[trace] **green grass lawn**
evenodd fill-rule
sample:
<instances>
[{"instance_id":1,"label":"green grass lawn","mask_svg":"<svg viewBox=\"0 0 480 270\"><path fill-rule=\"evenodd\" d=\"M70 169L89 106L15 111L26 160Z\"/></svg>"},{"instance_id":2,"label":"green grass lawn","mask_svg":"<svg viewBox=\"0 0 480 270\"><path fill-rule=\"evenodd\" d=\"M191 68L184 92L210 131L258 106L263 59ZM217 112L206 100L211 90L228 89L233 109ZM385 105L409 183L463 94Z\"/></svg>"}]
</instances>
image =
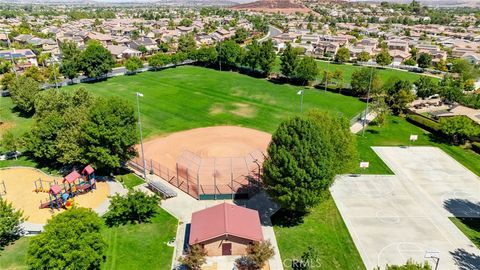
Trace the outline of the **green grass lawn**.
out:
<instances>
[{"instance_id":1,"label":"green grass lawn","mask_svg":"<svg viewBox=\"0 0 480 270\"><path fill-rule=\"evenodd\" d=\"M0 251L0 269L13 270L28 269L26 262L26 253L29 242L29 237L22 237L13 244L7 247L2 251Z\"/></svg>"},{"instance_id":2,"label":"green grass lawn","mask_svg":"<svg viewBox=\"0 0 480 270\"><path fill-rule=\"evenodd\" d=\"M305 217L303 222L299 225L291 227L282 227L275 224L274 229L282 260L286 261L294 259L299 259L304 251L311 246L315 247L318 251L321 264L317 269L326 269L324 270L337 269L350 270L365 269L364 265L339 212L332 198L330 197L311 210L311 212ZM287 269L292 269L288 266Z\"/></svg>"},{"instance_id":3,"label":"green grass lawn","mask_svg":"<svg viewBox=\"0 0 480 270\"><path fill-rule=\"evenodd\" d=\"M475 244L477 248L480 248L480 218L462 218L450 217L450 219L465 235L466 236Z\"/></svg>"},{"instance_id":4,"label":"green grass lawn","mask_svg":"<svg viewBox=\"0 0 480 270\"><path fill-rule=\"evenodd\" d=\"M235 125L253 128L269 132L273 132L281 121L300 112L300 97L297 93L302 87L285 84L283 85L275 84L263 79L258 79L234 72L222 72L215 70L192 66L184 66L156 72L147 72L129 76L121 76L109 79L103 82L77 85L63 88L68 89L84 87L99 95L106 96L119 96L131 100L134 104L136 91L143 93L144 97L140 99L141 105L142 122L146 136L150 136L168 133L200 127L219 125ZM317 108L339 113L351 118L357 114L364 108L364 104L355 98L333 93L314 90L306 90L304 98L304 109Z\"/></svg>"},{"instance_id":5,"label":"green grass lawn","mask_svg":"<svg viewBox=\"0 0 480 270\"><path fill-rule=\"evenodd\" d=\"M108 248L106 254L107 261L102 264L102 269L154 269L165 270L170 269L173 252L173 248L165 244L176 235L177 220L165 211L161 209L159 213L153 218L152 223L136 225L129 225L105 229L103 234L108 244ZM0 251L0 269L16 270L21 269L28 269L26 262L26 255L29 238L23 237L2 251Z\"/></svg>"},{"instance_id":6,"label":"green grass lawn","mask_svg":"<svg viewBox=\"0 0 480 270\"><path fill-rule=\"evenodd\" d=\"M25 132L29 130L32 123L32 119L30 118L21 116L18 112L14 111L14 106L12 101L10 97L0 97L0 122L4 123L0 126L0 137L4 131L9 130L16 136L19 137Z\"/></svg>"},{"instance_id":7,"label":"green grass lawn","mask_svg":"<svg viewBox=\"0 0 480 270\"><path fill-rule=\"evenodd\" d=\"M117 181L121 182L122 183L128 188L132 188L138 185L145 183L143 179L132 173L127 173L129 174L119 175L118 175L115 177Z\"/></svg>"},{"instance_id":8,"label":"green grass lawn","mask_svg":"<svg viewBox=\"0 0 480 270\"><path fill-rule=\"evenodd\" d=\"M165 244L176 236L177 220L162 209L159 214L148 224L122 226L105 230L104 236L108 243L107 260L105 264L103 264L102 269L112 269L119 270L124 269L128 270L133 269L154 269L165 270L170 269L173 253L173 247L169 247Z\"/></svg>"},{"instance_id":9,"label":"green grass lawn","mask_svg":"<svg viewBox=\"0 0 480 270\"><path fill-rule=\"evenodd\" d=\"M403 118L391 116L383 126L369 126L366 130L364 138L360 132L357 137L357 141L360 160L370 162L370 168L364 171L359 169L357 173L380 174L391 174L392 172L374 152L370 146L400 146L404 145L417 146L435 146L440 148L459 162L476 174L480 176L480 155L470 150L446 143L439 142L426 131L408 122ZM411 134L418 134L418 141L412 143L408 140Z\"/></svg>"}]
</instances>

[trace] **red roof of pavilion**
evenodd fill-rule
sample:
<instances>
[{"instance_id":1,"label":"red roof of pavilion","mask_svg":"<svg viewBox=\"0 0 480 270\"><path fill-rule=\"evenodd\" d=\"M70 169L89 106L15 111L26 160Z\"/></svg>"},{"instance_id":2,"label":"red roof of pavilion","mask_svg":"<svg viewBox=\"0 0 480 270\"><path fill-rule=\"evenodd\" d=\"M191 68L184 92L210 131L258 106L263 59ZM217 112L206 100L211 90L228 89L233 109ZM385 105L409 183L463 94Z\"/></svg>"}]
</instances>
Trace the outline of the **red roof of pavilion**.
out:
<instances>
[{"instance_id":1,"label":"red roof of pavilion","mask_svg":"<svg viewBox=\"0 0 480 270\"><path fill-rule=\"evenodd\" d=\"M73 183L76 180L80 178L82 176L75 170L73 171L69 174L66 176L65 176L63 181L65 182L65 181L69 183Z\"/></svg>"},{"instance_id":2,"label":"red roof of pavilion","mask_svg":"<svg viewBox=\"0 0 480 270\"><path fill-rule=\"evenodd\" d=\"M52 185L50 188L50 192L56 195L60 193L61 191L61 187L57 185Z\"/></svg>"},{"instance_id":3,"label":"red roof of pavilion","mask_svg":"<svg viewBox=\"0 0 480 270\"><path fill-rule=\"evenodd\" d=\"M224 203L193 213L192 216L189 243L191 245L196 244L219 237L230 235L253 241L262 241L263 237L258 211L238 206Z\"/></svg>"},{"instance_id":4,"label":"red roof of pavilion","mask_svg":"<svg viewBox=\"0 0 480 270\"><path fill-rule=\"evenodd\" d=\"M84 174L88 175L92 174L94 171L93 167L91 165L87 165L82 171L82 174L86 175Z\"/></svg>"}]
</instances>

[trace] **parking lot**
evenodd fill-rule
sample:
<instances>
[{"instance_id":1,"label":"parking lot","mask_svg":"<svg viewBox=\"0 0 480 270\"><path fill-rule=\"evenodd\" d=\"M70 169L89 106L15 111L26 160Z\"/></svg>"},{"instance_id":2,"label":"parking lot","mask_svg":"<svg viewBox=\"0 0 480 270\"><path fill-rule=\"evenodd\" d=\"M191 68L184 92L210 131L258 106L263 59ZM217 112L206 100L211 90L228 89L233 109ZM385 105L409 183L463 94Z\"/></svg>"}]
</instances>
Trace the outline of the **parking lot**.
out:
<instances>
[{"instance_id":1,"label":"parking lot","mask_svg":"<svg viewBox=\"0 0 480 270\"><path fill-rule=\"evenodd\" d=\"M330 190L368 270L378 265L383 267L387 264L404 264L409 257L418 262L428 261L434 266L437 260L425 258L426 251L440 257L438 269L480 269L480 252L447 217L455 216L480 217L480 179L438 148L430 147L375 147L374 151L379 155L395 174L390 176L376 175L340 176Z\"/></svg>"}]
</instances>

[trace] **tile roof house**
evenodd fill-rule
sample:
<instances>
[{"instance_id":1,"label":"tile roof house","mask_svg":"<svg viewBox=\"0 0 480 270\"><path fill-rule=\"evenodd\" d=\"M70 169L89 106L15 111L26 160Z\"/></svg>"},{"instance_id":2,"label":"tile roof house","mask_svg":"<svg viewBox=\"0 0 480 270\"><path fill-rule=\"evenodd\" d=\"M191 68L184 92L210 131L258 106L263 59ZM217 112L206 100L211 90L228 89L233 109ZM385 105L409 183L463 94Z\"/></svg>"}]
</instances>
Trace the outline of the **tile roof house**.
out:
<instances>
[{"instance_id":1,"label":"tile roof house","mask_svg":"<svg viewBox=\"0 0 480 270\"><path fill-rule=\"evenodd\" d=\"M120 45L109 45L106 47L115 59L119 60L132 57L135 56L139 57L141 54L141 52L137 50L130 48L126 46Z\"/></svg>"},{"instance_id":2,"label":"tile roof house","mask_svg":"<svg viewBox=\"0 0 480 270\"><path fill-rule=\"evenodd\" d=\"M38 66L36 55L29 49L14 49L10 50L1 50L0 53L0 59L4 59L9 61L12 60L16 63L17 67L24 68L31 66Z\"/></svg>"},{"instance_id":3,"label":"tile roof house","mask_svg":"<svg viewBox=\"0 0 480 270\"><path fill-rule=\"evenodd\" d=\"M193 212L190 227L190 233L188 241L189 245L201 245L209 256L240 255L246 255L246 249L248 245L254 242L263 241L263 235L258 211L226 203L223 203L194 213Z\"/></svg>"}]
</instances>

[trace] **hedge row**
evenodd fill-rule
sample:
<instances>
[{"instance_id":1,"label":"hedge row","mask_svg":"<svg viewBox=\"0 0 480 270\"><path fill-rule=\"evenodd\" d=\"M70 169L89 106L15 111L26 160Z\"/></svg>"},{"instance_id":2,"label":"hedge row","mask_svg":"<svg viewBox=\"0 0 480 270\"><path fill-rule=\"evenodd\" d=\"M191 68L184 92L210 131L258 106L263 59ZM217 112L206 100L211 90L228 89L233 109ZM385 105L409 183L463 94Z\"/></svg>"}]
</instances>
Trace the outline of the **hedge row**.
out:
<instances>
[{"instance_id":1,"label":"hedge row","mask_svg":"<svg viewBox=\"0 0 480 270\"><path fill-rule=\"evenodd\" d=\"M440 125L439 123L435 121L419 115L414 114L411 114L407 115L407 120L412 123L425 129L433 133L440 133Z\"/></svg>"},{"instance_id":2,"label":"hedge row","mask_svg":"<svg viewBox=\"0 0 480 270\"><path fill-rule=\"evenodd\" d=\"M478 153L479 155L480 153L480 142L475 142L473 143L472 144L472 150Z\"/></svg>"}]
</instances>

